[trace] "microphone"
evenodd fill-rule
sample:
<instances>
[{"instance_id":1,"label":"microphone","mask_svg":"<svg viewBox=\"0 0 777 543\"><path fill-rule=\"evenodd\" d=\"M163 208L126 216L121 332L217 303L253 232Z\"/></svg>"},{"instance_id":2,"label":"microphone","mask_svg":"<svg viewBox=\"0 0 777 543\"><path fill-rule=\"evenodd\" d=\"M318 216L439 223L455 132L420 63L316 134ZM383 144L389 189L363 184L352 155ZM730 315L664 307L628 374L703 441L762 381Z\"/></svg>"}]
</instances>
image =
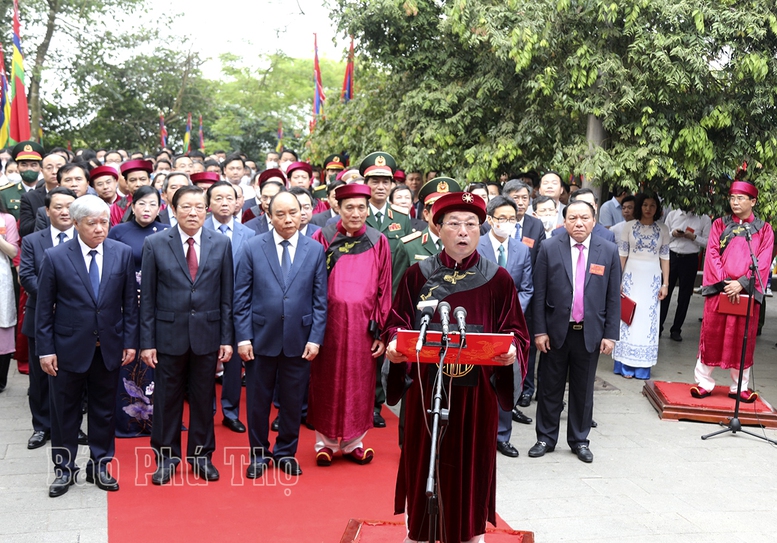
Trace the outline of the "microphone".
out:
<instances>
[{"instance_id":1,"label":"microphone","mask_svg":"<svg viewBox=\"0 0 777 543\"><path fill-rule=\"evenodd\" d=\"M416 353L420 352L423 346L426 342L427 329L432 317L434 313L434 308L429 306L423 307L419 334L418 339L416 345Z\"/></svg>"},{"instance_id":2,"label":"microphone","mask_svg":"<svg viewBox=\"0 0 777 543\"><path fill-rule=\"evenodd\" d=\"M453 313L458 325L458 328L460 336L460 344L464 345L466 333L466 324L465 320L467 313L465 308L459 306L455 308Z\"/></svg>"},{"instance_id":3,"label":"microphone","mask_svg":"<svg viewBox=\"0 0 777 543\"><path fill-rule=\"evenodd\" d=\"M749 223L743 223L743 224L745 231L746 240L748 241L752 241L751 232Z\"/></svg>"},{"instance_id":4,"label":"microphone","mask_svg":"<svg viewBox=\"0 0 777 543\"><path fill-rule=\"evenodd\" d=\"M438 304L438 309L440 316L440 320L442 328L442 334L446 339L449 333L450 319L450 307L449 303L443 301Z\"/></svg>"}]
</instances>

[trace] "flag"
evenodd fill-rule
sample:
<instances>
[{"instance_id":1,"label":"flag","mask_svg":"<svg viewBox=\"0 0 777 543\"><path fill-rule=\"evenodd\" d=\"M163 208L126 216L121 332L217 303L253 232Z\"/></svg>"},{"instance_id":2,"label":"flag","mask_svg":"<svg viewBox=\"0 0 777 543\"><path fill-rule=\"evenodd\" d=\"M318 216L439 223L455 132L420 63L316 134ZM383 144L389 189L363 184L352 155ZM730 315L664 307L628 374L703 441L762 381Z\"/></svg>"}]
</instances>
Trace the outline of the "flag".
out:
<instances>
[{"instance_id":1,"label":"flag","mask_svg":"<svg viewBox=\"0 0 777 543\"><path fill-rule=\"evenodd\" d=\"M200 114L199 119L199 150L204 152L205 147L204 138L202 119L202 117Z\"/></svg>"},{"instance_id":2,"label":"flag","mask_svg":"<svg viewBox=\"0 0 777 543\"><path fill-rule=\"evenodd\" d=\"M164 120L164 115L160 113L160 148L167 148L167 140L168 132L167 132Z\"/></svg>"},{"instance_id":3,"label":"flag","mask_svg":"<svg viewBox=\"0 0 777 543\"><path fill-rule=\"evenodd\" d=\"M44 147L43 137L42 122L42 118L41 120L38 127L38 129L37 140L40 145Z\"/></svg>"},{"instance_id":4,"label":"flag","mask_svg":"<svg viewBox=\"0 0 777 543\"><path fill-rule=\"evenodd\" d=\"M314 127L318 117L321 113L326 98L324 94L320 68L318 55L317 42L317 34L314 33L314 66L315 88L313 111L313 119L311 123L311 129Z\"/></svg>"},{"instance_id":5,"label":"flag","mask_svg":"<svg viewBox=\"0 0 777 543\"><path fill-rule=\"evenodd\" d=\"M282 122L280 119L278 123L277 138L278 141L276 147L276 151L277 153L281 153L283 149L283 133Z\"/></svg>"},{"instance_id":6,"label":"flag","mask_svg":"<svg viewBox=\"0 0 777 543\"><path fill-rule=\"evenodd\" d=\"M191 134L192 122L191 113L189 113L187 119L186 129L184 137L183 148L184 153L191 151Z\"/></svg>"},{"instance_id":7,"label":"flag","mask_svg":"<svg viewBox=\"0 0 777 543\"><path fill-rule=\"evenodd\" d=\"M29 111L25 87L25 76L23 62L23 55L21 47L18 0L14 0L12 68L11 73L11 111L9 136L10 134L10 143L16 143L30 139L30 126Z\"/></svg>"},{"instance_id":8,"label":"flag","mask_svg":"<svg viewBox=\"0 0 777 543\"><path fill-rule=\"evenodd\" d=\"M4 56L2 45L0 43L0 148L4 148L8 146L10 125L11 107L9 96L9 90L8 83L5 71Z\"/></svg>"},{"instance_id":9,"label":"flag","mask_svg":"<svg viewBox=\"0 0 777 543\"><path fill-rule=\"evenodd\" d=\"M341 95L341 101L346 103L353 98L354 86L354 40L352 35L351 40L346 70Z\"/></svg>"}]
</instances>

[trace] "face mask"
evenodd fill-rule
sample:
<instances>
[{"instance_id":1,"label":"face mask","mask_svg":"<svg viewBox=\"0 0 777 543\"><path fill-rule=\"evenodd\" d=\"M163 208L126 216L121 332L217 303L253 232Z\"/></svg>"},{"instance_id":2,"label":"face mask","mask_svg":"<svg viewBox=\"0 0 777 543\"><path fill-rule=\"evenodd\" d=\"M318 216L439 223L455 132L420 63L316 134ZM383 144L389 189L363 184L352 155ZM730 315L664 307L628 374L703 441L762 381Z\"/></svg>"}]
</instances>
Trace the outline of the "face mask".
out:
<instances>
[{"instance_id":1,"label":"face mask","mask_svg":"<svg viewBox=\"0 0 777 543\"><path fill-rule=\"evenodd\" d=\"M264 164L266 164L266 169L274 169L278 168L278 163L275 161L268 161Z\"/></svg>"},{"instance_id":2,"label":"face mask","mask_svg":"<svg viewBox=\"0 0 777 543\"><path fill-rule=\"evenodd\" d=\"M22 181L22 176L18 173L11 173L6 176L9 182L14 183L18 183Z\"/></svg>"},{"instance_id":3,"label":"face mask","mask_svg":"<svg viewBox=\"0 0 777 543\"><path fill-rule=\"evenodd\" d=\"M544 228L546 232L551 230L555 228L556 226L557 218L555 217L539 217L543 224Z\"/></svg>"},{"instance_id":4,"label":"face mask","mask_svg":"<svg viewBox=\"0 0 777 543\"><path fill-rule=\"evenodd\" d=\"M104 164L105 162L104 157L96 159L98 160L100 164Z\"/></svg>"},{"instance_id":5,"label":"face mask","mask_svg":"<svg viewBox=\"0 0 777 543\"><path fill-rule=\"evenodd\" d=\"M290 161L286 161L281 163L280 166L281 171L285 174L287 170L287 169L291 163Z\"/></svg>"},{"instance_id":6,"label":"face mask","mask_svg":"<svg viewBox=\"0 0 777 543\"><path fill-rule=\"evenodd\" d=\"M39 173L33 170L26 170L20 173L21 179L26 183L32 183L38 180Z\"/></svg>"},{"instance_id":7,"label":"face mask","mask_svg":"<svg viewBox=\"0 0 777 543\"><path fill-rule=\"evenodd\" d=\"M515 231L516 227L516 223L508 223L500 224L496 221L492 221L492 229L497 236L503 238L508 238L512 237Z\"/></svg>"}]
</instances>

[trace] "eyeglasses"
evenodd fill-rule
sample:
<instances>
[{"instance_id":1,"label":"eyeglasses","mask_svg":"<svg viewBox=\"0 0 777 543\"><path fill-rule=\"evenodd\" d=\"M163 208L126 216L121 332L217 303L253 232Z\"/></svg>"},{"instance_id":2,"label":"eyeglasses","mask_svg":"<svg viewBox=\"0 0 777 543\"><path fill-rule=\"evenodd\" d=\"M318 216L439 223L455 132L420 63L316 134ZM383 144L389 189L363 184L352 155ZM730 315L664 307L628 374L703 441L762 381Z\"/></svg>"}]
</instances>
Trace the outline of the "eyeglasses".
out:
<instances>
[{"instance_id":1,"label":"eyeglasses","mask_svg":"<svg viewBox=\"0 0 777 543\"><path fill-rule=\"evenodd\" d=\"M452 231L458 231L462 226L468 231L473 231L479 228L480 224L471 222L463 223L455 221L450 221L442 225Z\"/></svg>"},{"instance_id":2,"label":"eyeglasses","mask_svg":"<svg viewBox=\"0 0 777 543\"><path fill-rule=\"evenodd\" d=\"M206 211L206 207L203 205L199 205L193 206L189 204L183 204L185 205L180 205L177 209L182 212L189 214L193 209L198 213L203 213Z\"/></svg>"},{"instance_id":3,"label":"eyeglasses","mask_svg":"<svg viewBox=\"0 0 777 543\"><path fill-rule=\"evenodd\" d=\"M750 197L749 196L741 195L730 195L729 197L729 201L734 202L743 202L750 199Z\"/></svg>"},{"instance_id":4,"label":"eyeglasses","mask_svg":"<svg viewBox=\"0 0 777 543\"><path fill-rule=\"evenodd\" d=\"M513 217L508 218L504 217L500 217L498 218L492 217L497 223L502 224L508 223L513 224L517 223L517 218Z\"/></svg>"}]
</instances>

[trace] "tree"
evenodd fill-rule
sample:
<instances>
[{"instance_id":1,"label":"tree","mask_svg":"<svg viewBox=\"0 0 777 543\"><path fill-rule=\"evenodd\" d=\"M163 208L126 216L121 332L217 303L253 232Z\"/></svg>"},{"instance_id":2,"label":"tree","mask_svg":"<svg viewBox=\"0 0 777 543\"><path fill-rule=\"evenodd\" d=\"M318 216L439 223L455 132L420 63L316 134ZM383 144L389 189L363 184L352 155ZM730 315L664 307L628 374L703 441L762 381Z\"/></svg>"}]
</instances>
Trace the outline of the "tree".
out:
<instances>
[{"instance_id":1,"label":"tree","mask_svg":"<svg viewBox=\"0 0 777 543\"><path fill-rule=\"evenodd\" d=\"M777 80L777 21L768 0L640 0L625 2L594 0L376 0L366 1L339 0L333 15L343 31L358 37L361 60L385 72L396 92L383 96L385 117L363 120L363 148L384 141L398 142L394 150L401 161L417 161L421 166L438 167L471 180L490 179L504 169L551 168L567 173L583 173L588 180L656 190L670 203L719 213L725 205L722 186L745 159L754 166L767 216L773 214L770 196L776 183L777 141L773 134ZM330 113L326 127L313 135L312 144L342 142L340 120ZM606 133L605 146L590 148L585 136L590 115L601 121Z\"/></svg>"}]
</instances>

